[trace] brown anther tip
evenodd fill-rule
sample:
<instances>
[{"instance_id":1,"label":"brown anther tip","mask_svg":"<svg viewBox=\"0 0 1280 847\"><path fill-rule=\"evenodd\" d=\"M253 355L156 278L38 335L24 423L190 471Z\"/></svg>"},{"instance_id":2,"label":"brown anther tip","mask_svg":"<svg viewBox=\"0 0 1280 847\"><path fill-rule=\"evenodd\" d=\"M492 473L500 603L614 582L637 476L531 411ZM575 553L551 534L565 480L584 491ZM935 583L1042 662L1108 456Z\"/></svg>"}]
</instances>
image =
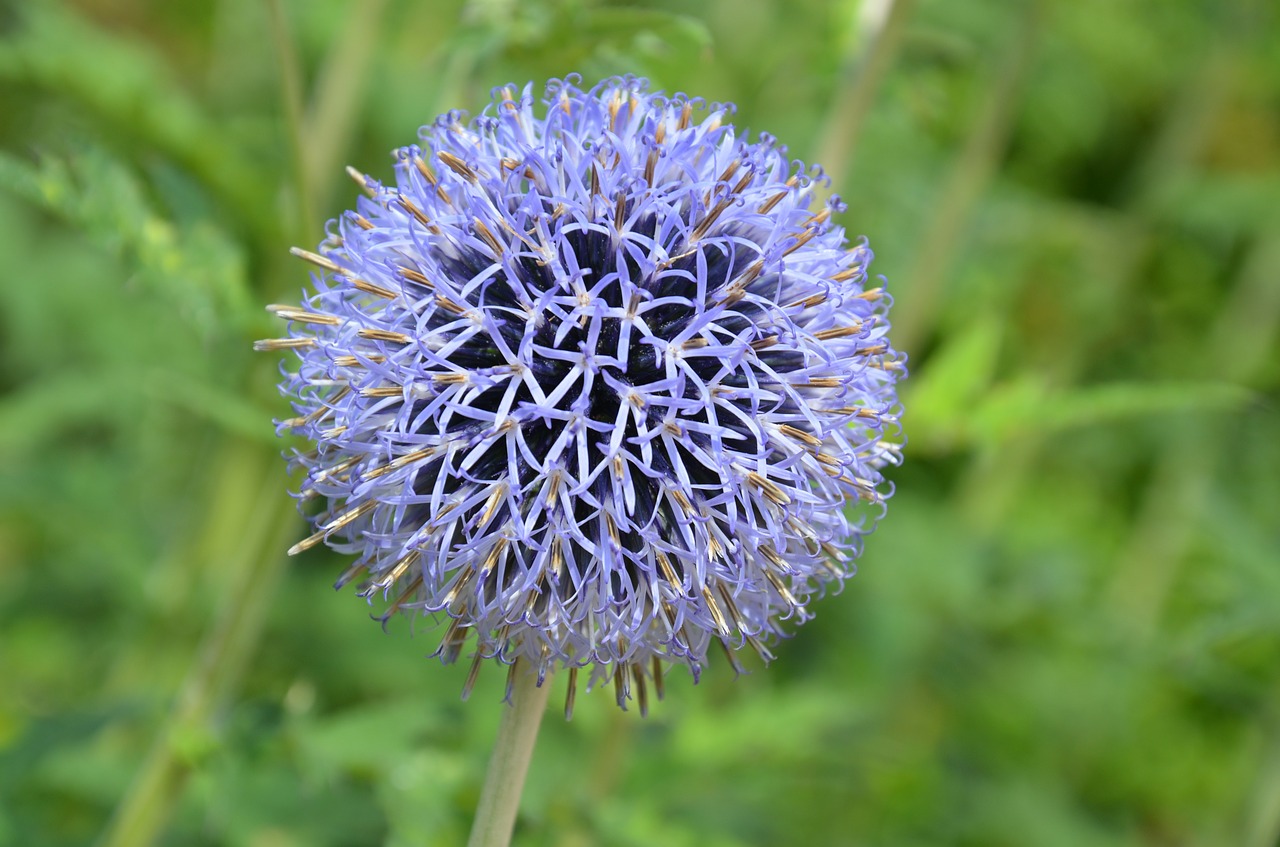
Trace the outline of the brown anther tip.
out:
<instances>
[{"instance_id":1,"label":"brown anther tip","mask_svg":"<svg viewBox=\"0 0 1280 847\"><path fill-rule=\"evenodd\" d=\"M346 272L331 259L325 256L297 247L290 247L290 253L294 256L331 272L344 273Z\"/></svg>"},{"instance_id":2,"label":"brown anther tip","mask_svg":"<svg viewBox=\"0 0 1280 847\"><path fill-rule=\"evenodd\" d=\"M822 445L822 439L788 424L781 424L778 429L784 434L789 437L802 442L811 447L817 447Z\"/></svg>"},{"instance_id":3,"label":"brown anther tip","mask_svg":"<svg viewBox=\"0 0 1280 847\"><path fill-rule=\"evenodd\" d=\"M784 190L779 192L759 206L757 210L758 214L768 214L782 200L787 196L788 192Z\"/></svg>"},{"instance_id":4,"label":"brown anther tip","mask_svg":"<svg viewBox=\"0 0 1280 847\"><path fill-rule=\"evenodd\" d=\"M727 288L718 305L729 307L734 305L740 301L746 296L742 286L735 284Z\"/></svg>"},{"instance_id":5,"label":"brown anther tip","mask_svg":"<svg viewBox=\"0 0 1280 847\"><path fill-rule=\"evenodd\" d=\"M421 157L415 156L412 161L419 173L430 185L434 186L438 183L435 175L431 170L429 166Z\"/></svg>"},{"instance_id":6,"label":"brown anther tip","mask_svg":"<svg viewBox=\"0 0 1280 847\"><path fill-rule=\"evenodd\" d=\"M826 293L818 293L791 303L784 308L793 308L797 307L804 308L811 308L818 305L826 301L827 297Z\"/></svg>"},{"instance_id":7,"label":"brown anther tip","mask_svg":"<svg viewBox=\"0 0 1280 847\"><path fill-rule=\"evenodd\" d=\"M314 338L280 338L278 339L264 339L253 342L253 350L259 352L269 352L290 349L304 349L313 347L317 344Z\"/></svg>"},{"instance_id":8,"label":"brown anther tip","mask_svg":"<svg viewBox=\"0 0 1280 847\"><path fill-rule=\"evenodd\" d=\"M405 334L393 331L374 328L363 328L357 331L357 335L362 338L406 345L412 342L412 337Z\"/></svg>"},{"instance_id":9,"label":"brown anther tip","mask_svg":"<svg viewBox=\"0 0 1280 847\"><path fill-rule=\"evenodd\" d=\"M863 328L861 322L848 326L831 328L814 333L815 338L821 340L829 340L851 336L859 334Z\"/></svg>"},{"instance_id":10,"label":"brown anther tip","mask_svg":"<svg viewBox=\"0 0 1280 847\"><path fill-rule=\"evenodd\" d=\"M682 106L681 113L678 124L678 129L682 130L687 128L689 125L693 110L693 106L691 102L686 101Z\"/></svg>"},{"instance_id":11,"label":"brown anther tip","mask_svg":"<svg viewBox=\"0 0 1280 847\"><path fill-rule=\"evenodd\" d=\"M286 555L291 556L289 557L295 556L311 547L315 543L309 544L304 540L303 542L299 542L291 547L286 551Z\"/></svg>"},{"instance_id":12,"label":"brown anther tip","mask_svg":"<svg viewBox=\"0 0 1280 847\"><path fill-rule=\"evenodd\" d=\"M478 237L483 240L493 253L496 258L500 258L505 251L501 243L487 226L478 217L473 219L473 226Z\"/></svg>"},{"instance_id":13,"label":"brown anther tip","mask_svg":"<svg viewBox=\"0 0 1280 847\"><path fill-rule=\"evenodd\" d=\"M792 501L790 497L780 485L751 470L746 475L747 482L758 488L771 501L779 505L789 505Z\"/></svg>"},{"instance_id":14,"label":"brown anther tip","mask_svg":"<svg viewBox=\"0 0 1280 847\"><path fill-rule=\"evenodd\" d=\"M349 177L363 190L371 197L376 196L367 176L352 166L349 165L344 168Z\"/></svg>"},{"instance_id":15,"label":"brown anther tip","mask_svg":"<svg viewBox=\"0 0 1280 847\"><path fill-rule=\"evenodd\" d=\"M621 232L625 222L626 206L626 193L621 191L616 196L615 204L614 225L616 231Z\"/></svg>"},{"instance_id":16,"label":"brown anther tip","mask_svg":"<svg viewBox=\"0 0 1280 847\"><path fill-rule=\"evenodd\" d=\"M436 305L445 310L454 314L459 315L466 314L467 309L450 299L442 295L437 294L434 301Z\"/></svg>"},{"instance_id":17,"label":"brown anther tip","mask_svg":"<svg viewBox=\"0 0 1280 847\"><path fill-rule=\"evenodd\" d=\"M432 223L423 211L407 197L402 194L397 197L397 203L407 212L420 224L425 227L432 228Z\"/></svg>"},{"instance_id":18,"label":"brown anther tip","mask_svg":"<svg viewBox=\"0 0 1280 847\"><path fill-rule=\"evenodd\" d=\"M396 295L393 291L381 286L366 281L358 278L353 278L351 282L356 289L372 295L386 299L394 299Z\"/></svg>"},{"instance_id":19,"label":"brown anther tip","mask_svg":"<svg viewBox=\"0 0 1280 847\"><path fill-rule=\"evenodd\" d=\"M764 262L761 258L754 262L733 282L733 286L744 289L757 279L762 274L764 267Z\"/></svg>"},{"instance_id":20,"label":"brown anther tip","mask_svg":"<svg viewBox=\"0 0 1280 847\"><path fill-rule=\"evenodd\" d=\"M453 171L471 183L476 183L478 180L478 173L464 161L458 157L446 151L441 151L436 154L440 160Z\"/></svg>"},{"instance_id":21,"label":"brown anther tip","mask_svg":"<svg viewBox=\"0 0 1280 847\"><path fill-rule=\"evenodd\" d=\"M399 272L402 277L407 280L422 286L430 290L434 290L434 285L420 271L410 268L400 268Z\"/></svg>"},{"instance_id":22,"label":"brown anther tip","mask_svg":"<svg viewBox=\"0 0 1280 847\"><path fill-rule=\"evenodd\" d=\"M266 307L267 311L287 320L297 322L328 325L339 325L340 319L335 316L323 313L313 312L288 305L272 304Z\"/></svg>"},{"instance_id":23,"label":"brown anther tip","mask_svg":"<svg viewBox=\"0 0 1280 847\"><path fill-rule=\"evenodd\" d=\"M401 386L381 386L359 389L360 396L367 398L378 398L399 397L403 395L404 388Z\"/></svg>"}]
</instances>

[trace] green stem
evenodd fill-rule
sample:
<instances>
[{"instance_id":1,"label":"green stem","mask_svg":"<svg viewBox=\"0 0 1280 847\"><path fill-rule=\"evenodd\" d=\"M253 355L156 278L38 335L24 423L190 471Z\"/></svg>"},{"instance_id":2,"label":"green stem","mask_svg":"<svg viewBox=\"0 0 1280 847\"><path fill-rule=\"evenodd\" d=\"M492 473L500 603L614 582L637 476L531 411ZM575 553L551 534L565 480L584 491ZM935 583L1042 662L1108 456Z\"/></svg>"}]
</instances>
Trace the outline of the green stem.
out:
<instances>
[{"instance_id":1,"label":"green stem","mask_svg":"<svg viewBox=\"0 0 1280 847\"><path fill-rule=\"evenodd\" d=\"M344 27L344 36L335 42L318 71L310 111L300 117L307 147L296 147L295 154L303 164L306 172L302 184L311 187L310 202L317 204L314 211L327 209L333 186L342 184L333 179L359 125L357 112L371 67L370 59L378 49L387 0L366 0L351 5Z\"/></svg>"},{"instance_id":2,"label":"green stem","mask_svg":"<svg viewBox=\"0 0 1280 847\"><path fill-rule=\"evenodd\" d=\"M915 0L884 0L882 17L854 42L830 106L827 111L828 121L823 131L815 161L822 164L836 191L842 185L866 116L885 76L898 52Z\"/></svg>"},{"instance_id":3,"label":"green stem","mask_svg":"<svg viewBox=\"0 0 1280 847\"><path fill-rule=\"evenodd\" d=\"M279 473L270 472L258 498L260 519L247 529L236 561L228 563L238 573L214 626L206 638L161 733L115 813L99 843L100 847L146 847L157 839L181 793L193 766L192 747L209 737L213 721L234 690L242 670L249 660L266 620L274 590L284 570L283 548L297 534L297 517L293 502L279 492Z\"/></svg>"},{"instance_id":4,"label":"green stem","mask_svg":"<svg viewBox=\"0 0 1280 847\"><path fill-rule=\"evenodd\" d=\"M309 238L311 224L317 217L307 161L306 131L300 66L281 0L267 0L271 31L279 66L282 99L290 145L293 152L294 177L298 217L290 231Z\"/></svg>"},{"instance_id":5,"label":"green stem","mask_svg":"<svg viewBox=\"0 0 1280 847\"><path fill-rule=\"evenodd\" d=\"M512 703L504 710L467 847L505 847L509 845L529 764L547 702L550 686L546 680L540 687L534 669L516 668Z\"/></svg>"},{"instance_id":6,"label":"green stem","mask_svg":"<svg viewBox=\"0 0 1280 847\"><path fill-rule=\"evenodd\" d=\"M1023 82L1031 66L1038 42L1042 2L1034 0L1026 5L1016 38L961 152L957 156L944 188L935 202L933 216L919 243L927 247L919 255L900 290L913 308L899 312L894 322L895 347L914 354L932 331L943 301L944 283L961 247L974 210L995 173L1006 146L1019 102Z\"/></svg>"}]
</instances>

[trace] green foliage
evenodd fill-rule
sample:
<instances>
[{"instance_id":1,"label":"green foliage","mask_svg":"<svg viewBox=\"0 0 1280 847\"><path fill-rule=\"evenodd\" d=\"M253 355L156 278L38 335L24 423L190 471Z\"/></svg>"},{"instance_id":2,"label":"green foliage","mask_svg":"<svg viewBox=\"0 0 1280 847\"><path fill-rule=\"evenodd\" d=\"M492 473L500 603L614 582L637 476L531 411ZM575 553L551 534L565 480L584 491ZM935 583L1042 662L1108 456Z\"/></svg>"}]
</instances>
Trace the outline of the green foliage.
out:
<instances>
[{"instance_id":1,"label":"green foliage","mask_svg":"<svg viewBox=\"0 0 1280 847\"><path fill-rule=\"evenodd\" d=\"M532 845L1276 845L1280 837L1280 629L1279 445L1280 77L1276 11L1266 2L896 0L908 13L900 43L847 161L836 162L850 235L868 235L902 323L913 323L905 466L892 472L899 489L845 592L822 600L774 665L739 678L714 665L697 687L677 672L648 720L614 713L611 691L581 694L572 724L548 716L518 823L517 842ZM384 635L360 599L329 590L345 563L317 549L280 574L280 552L296 534L270 418L289 414L274 392L274 357L251 354L250 340L276 332L260 305L294 298L307 276L287 258L292 232L318 242L323 221L354 201L344 161L386 179L389 151L446 107L478 108L493 85L570 74L644 73L666 88L738 103L741 124L775 133L806 161L828 141L875 29L863 3L510 0L166 4L59 0L0 8L0 457L0 845L92 844L126 795L154 801L161 845L462 844L501 707L502 673L487 667L469 703L457 700L467 670L425 660L437 637L398 619ZM128 788L155 761L160 789ZM282 71L295 74L299 99L286 109Z\"/></svg>"}]
</instances>

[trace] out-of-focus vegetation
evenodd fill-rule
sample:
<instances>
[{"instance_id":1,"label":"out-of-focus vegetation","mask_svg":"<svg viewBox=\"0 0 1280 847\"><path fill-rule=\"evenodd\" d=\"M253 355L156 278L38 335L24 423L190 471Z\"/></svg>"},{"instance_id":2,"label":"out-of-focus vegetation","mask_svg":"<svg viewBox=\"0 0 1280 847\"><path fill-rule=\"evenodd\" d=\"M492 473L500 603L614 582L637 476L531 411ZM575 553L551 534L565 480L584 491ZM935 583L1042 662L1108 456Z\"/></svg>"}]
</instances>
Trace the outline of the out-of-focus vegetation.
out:
<instances>
[{"instance_id":1,"label":"out-of-focus vegetation","mask_svg":"<svg viewBox=\"0 0 1280 847\"><path fill-rule=\"evenodd\" d=\"M896 341L910 352L906 458L887 520L870 540L860 574L762 668L738 679L720 664L695 688L679 673L651 718L617 714L609 692L581 697L574 722L546 721L516 836L528 845L1239 845L1280 844L1280 268L1280 13L1270 0L866 0L745 3L347 0L9 0L0 6L0 844L245 845L458 844L464 839L500 708L502 675L490 668L468 704L457 699L466 671L423 658L436 644L399 619L385 635L356 596L330 590L343 562L320 550L283 565L283 550L301 534L269 418L288 414L274 390L276 356L251 354L250 340L275 333L262 304L296 298L308 275L286 250L319 242L323 222L354 201L344 163L388 178L391 151L443 109L481 106L492 86L569 74L648 74L657 86L739 104L738 124L768 130L836 175L849 233L868 235L893 292Z\"/></svg>"}]
</instances>

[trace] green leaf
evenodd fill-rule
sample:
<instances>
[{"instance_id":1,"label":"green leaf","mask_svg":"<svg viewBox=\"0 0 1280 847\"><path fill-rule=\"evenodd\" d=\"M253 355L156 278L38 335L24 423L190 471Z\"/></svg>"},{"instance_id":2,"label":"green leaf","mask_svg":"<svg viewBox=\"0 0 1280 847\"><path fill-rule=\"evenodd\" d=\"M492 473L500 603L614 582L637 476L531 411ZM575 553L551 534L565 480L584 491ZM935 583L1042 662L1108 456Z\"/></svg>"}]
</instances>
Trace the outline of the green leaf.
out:
<instances>
[{"instance_id":1,"label":"green leaf","mask_svg":"<svg viewBox=\"0 0 1280 847\"><path fill-rule=\"evenodd\" d=\"M1055 391L1048 389L1036 376L1028 376L1003 385L991 393L974 412L969 432L973 440L996 444L1013 437L1033 432L1044 434L1082 427L1095 426L1151 415L1222 413L1240 409L1254 396L1247 388L1217 383L1168 383L1124 382Z\"/></svg>"},{"instance_id":2,"label":"green leaf","mask_svg":"<svg viewBox=\"0 0 1280 847\"><path fill-rule=\"evenodd\" d=\"M176 314L207 333L212 332L220 316L229 316L238 324L248 315L250 298L242 251L227 235L205 220L181 226L154 211L141 182L129 168L99 148L90 145L67 159L47 155L32 165L0 151L0 187L56 215L86 235L95 244L136 266L144 282L163 294L175 308Z\"/></svg>"},{"instance_id":3,"label":"green leaf","mask_svg":"<svg viewBox=\"0 0 1280 847\"><path fill-rule=\"evenodd\" d=\"M185 167L225 202L252 232L276 234L281 229L270 207L262 202L259 175L243 156L244 145L230 143L220 124L202 111L197 103L171 83L172 74L145 45L124 39L90 23L53 0L22 5L18 21L0 42L0 80L13 84L25 84L49 91L83 108L103 124L145 146L154 147Z\"/></svg>"}]
</instances>

